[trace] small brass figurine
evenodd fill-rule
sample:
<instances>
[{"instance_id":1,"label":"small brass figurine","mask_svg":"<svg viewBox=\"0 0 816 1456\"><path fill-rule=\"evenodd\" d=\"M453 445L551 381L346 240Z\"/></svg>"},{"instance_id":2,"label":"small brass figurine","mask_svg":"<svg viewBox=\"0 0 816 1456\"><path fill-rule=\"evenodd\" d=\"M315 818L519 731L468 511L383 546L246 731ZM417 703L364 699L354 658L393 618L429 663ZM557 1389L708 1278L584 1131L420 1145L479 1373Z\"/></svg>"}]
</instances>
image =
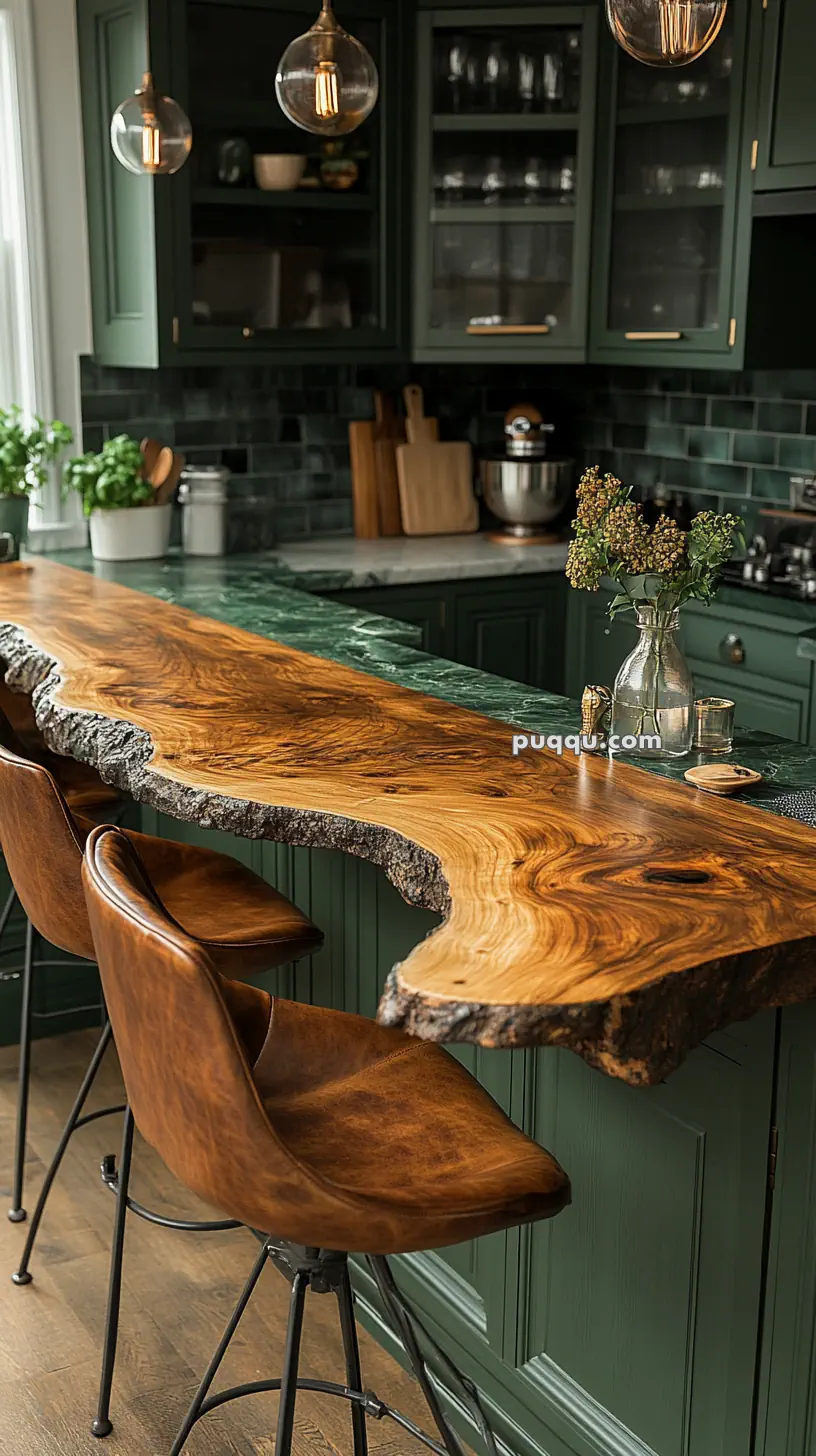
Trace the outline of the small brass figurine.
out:
<instances>
[{"instance_id":1,"label":"small brass figurine","mask_svg":"<svg viewBox=\"0 0 816 1456\"><path fill-rule=\"evenodd\" d=\"M584 690L581 702L581 729L584 751L601 752L611 725L612 693L607 687L600 685L587 685ZM594 747L586 748L586 740L594 740Z\"/></svg>"}]
</instances>

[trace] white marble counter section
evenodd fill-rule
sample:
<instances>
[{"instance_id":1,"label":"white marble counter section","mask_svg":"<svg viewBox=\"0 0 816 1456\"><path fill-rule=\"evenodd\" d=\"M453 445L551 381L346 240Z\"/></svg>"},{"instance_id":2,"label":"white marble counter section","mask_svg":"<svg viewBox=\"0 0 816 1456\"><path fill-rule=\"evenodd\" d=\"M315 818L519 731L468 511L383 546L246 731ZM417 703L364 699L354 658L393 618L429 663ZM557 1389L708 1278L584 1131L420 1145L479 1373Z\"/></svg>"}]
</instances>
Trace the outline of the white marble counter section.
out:
<instances>
[{"instance_id":1,"label":"white marble counter section","mask_svg":"<svg viewBox=\"0 0 816 1456\"><path fill-rule=\"evenodd\" d=\"M349 536L331 537L281 545L274 550L275 559L298 574L333 572L348 572L347 588L381 585L562 572L566 562L568 543L529 545L505 545L492 542L483 534L455 536L382 538L375 540L362 540Z\"/></svg>"}]
</instances>

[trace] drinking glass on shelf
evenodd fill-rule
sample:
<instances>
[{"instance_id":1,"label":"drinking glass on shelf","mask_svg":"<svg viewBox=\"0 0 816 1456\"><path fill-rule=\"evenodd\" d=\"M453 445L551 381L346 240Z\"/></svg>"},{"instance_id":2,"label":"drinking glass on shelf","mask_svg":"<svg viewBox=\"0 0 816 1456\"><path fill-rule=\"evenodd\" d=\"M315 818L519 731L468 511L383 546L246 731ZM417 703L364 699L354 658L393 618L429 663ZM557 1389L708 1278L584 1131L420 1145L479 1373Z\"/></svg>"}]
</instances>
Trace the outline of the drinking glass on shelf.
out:
<instances>
[{"instance_id":1,"label":"drinking glass on shelf","mask_svg":"<svg viewBox=\"0 0 816 1456\"><path fill-rule=\"evenodd\" d=\"M500 112L506 108L509 88L509 63L504 43L501 39L492 39L488 44L484 55L482 72L484 92L487 109L492 112Z\"/></svg>"},{"instance_id":2,"label":"drinking glass on shelf","mask_svg":"<svg viewBox=\"0 0 816 1456\"><path fill-rule=\"evenodd\" d=\"M652 165L641 168L641 184L642 192L646 195L655 195L664 196L673 194L678 183L678 169L672 166L658 165Z\"/></svg>"},{"instance_id":3,"label":"drinking glass on shelf","mask_svg":"<svg viewBox=\"0 0 816 1456\"><path fill-rule=\"evenodd\" d=\"M580 30L567 32L564 61L565 79L564 100L565 108L571 112L579 110L581 95L582 63L582 36Z\"/></svg>"},{"instance_id":4,"label":"drinking glass on shelf","mask_svg":"<svg viewBox=\"0 0 816 1456\"><path fill-rule=\"evenodd\" d=\"M456 113L471 111L475 108L478 77L478 62L471 43L465 36L453 35L443 54L440 110Z\"/></svg>"},{"instance_id":5,"label":"drinking glass on shelf","mask_svg":"<svg viewBox=\"0 0 816 1456\"><path fill-rule=\"evenodd\" d=\"M576 160L574 156L566 156L562 159L558 182L558 200L561 204L572 205L574 201L576 181Z\"/></svg>"},{"instance_id":6,"label":"drinking glass on shelf","mask_svg":"<svg viewBox=\"0 0 816 1456\"><path fill-rule=\"evenodd\" d=\"M523 201L525 205L540 205L543 200L543 195L547 189L547 177L540 158L536 157L529 157L525 163L522 180L523 186Z\"/></svg>"},{"instance_id":7,"label":"drinking glass on shelf","mask_svg":"<svg viewBox=\"0 0 816 1456\"><path fill-rule=\"evenodd\" d=\"M465 172L462 160L457 158L446 162L435 177L435 193L439 201L448 205L460 204L464 200L465 188Z\"/></svg>"},{"instance_id":8,"label":"drinking glass on shelf","mask_svg":"<svg viewBox=\"0 0 816 1456\"><path fill-rule=\"evenodd\" d=\"M481 185L482 198L486 205L497 205L501 203L507 190L508 178L501 157L493 156L487 159L485 173Z\"/></svg>"},{"instance_id":9,"label":"drinking glass on shelf","mask_svg":"<svg viewBox=\"0 0 816 1456\"><path fill-rule=\"evenodd\" d=\"M519 108L522 113L529 113L535 109L539 98L540 78L539 66L535 56L524 50L520 50L516 59L516 86Z\"/></svg>"},{"instance_id":10,"label":"drinking glass on shelf","mask_svg":"<svg viewBox=\"0 0 816 1456\"><path fill-rule=\"evenodd\" d=\"M554 48L544 55L542 65L541 94L544 110L549 112L562 109L565 90L564 62L562 57Z\"/></svg>"}]
</instances>

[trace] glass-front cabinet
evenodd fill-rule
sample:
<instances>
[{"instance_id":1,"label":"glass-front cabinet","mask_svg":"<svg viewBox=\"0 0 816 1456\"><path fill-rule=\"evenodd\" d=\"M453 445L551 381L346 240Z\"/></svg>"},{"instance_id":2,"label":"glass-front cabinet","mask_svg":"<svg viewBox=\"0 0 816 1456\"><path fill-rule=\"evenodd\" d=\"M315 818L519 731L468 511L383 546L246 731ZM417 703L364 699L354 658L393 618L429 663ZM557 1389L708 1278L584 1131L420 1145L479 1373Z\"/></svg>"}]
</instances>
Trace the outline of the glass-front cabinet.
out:
<instances>
[{"instance_id":1,"label":"glass-front cabinet","mask_svg":"<svg viewBox=\"0 0 816 1456\"><path fill-rule=\"evenodd\" d=\"M418 55L418 147L415 204L415 358L444 360L533 358L566 361L584 358L590 234L597 11L593 6L434 11L420 16Z\"/></svg>"},{"instance_id":2,"label":"glass-front cabinet","mask_svg":"<svg viewBox=\"0 0 816 1456\"><path fill-rule=\"evenodd\" d=\"M353 343L375 347L390 331L397 302L386 271L382 209L397 178L389 177L384 147L385 112L396 104L389 78L384 75L380 102L363 126L343 141L326 141L294 128L278 106L274 85L275 64L291 41L313 23L315 0L291 0L273 5L249 0L187 0L186 38L189 108L196 141L185 182L184 219L177 231L178 329L181 347L297 347L310 338L328 353ZM365 45L381 70L385 59L383 8L372 9L364 0L351 0L342 13L343 24Z\"/></svg>"},{"instance_id":3,"label":"glass-front cabinet","mask_svg":"<svg viewBox=\"0 0 816 1456\"><path fill-rule=\"evenodd\" d=\"M614 45L603 49L601 114L612 118L607 134L599 137L591 341L593 357L621 360L660 355L665 362L685 354L726 354L737 346L737 303L735 293L738 237L743 59L747 6L729 6L720 36L699 61L675 70L653 68L635 61Z\"/></svg>"},{"instance_id":4,"label":"glass-front cabinet","mask_svg":"<svg viewBox=\"0 0 816 1456\"><path fill-rule=\"evenodd\" d=\"M341 21L368 48L380 72L380 100L359 130L336 142L299 130L284 116L275 94L276 64L291 41L308 29L318 13L313 0L79 0L96 357L107 363L147 364L256 357L376 360L405 354L406 294L400 220L406 168L403 8L400 0L347 0ZM114 162L107 139L112 108L137 86L146 64L148 22L155 83L178 98L193 122L193 148L188 162L177 175L152 179L128 175Z\"/></svg>"}]
</instances>

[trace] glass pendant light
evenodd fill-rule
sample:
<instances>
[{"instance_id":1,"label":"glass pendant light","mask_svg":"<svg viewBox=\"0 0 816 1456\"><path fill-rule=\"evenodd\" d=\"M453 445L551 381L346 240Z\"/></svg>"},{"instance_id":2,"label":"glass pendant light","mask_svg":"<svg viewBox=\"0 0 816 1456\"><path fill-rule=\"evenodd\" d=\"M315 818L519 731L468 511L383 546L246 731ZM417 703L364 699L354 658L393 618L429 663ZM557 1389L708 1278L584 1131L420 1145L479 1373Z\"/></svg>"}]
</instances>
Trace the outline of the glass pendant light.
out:
<instances>
[{"instance_id":1,"label":"glass pendant light","mask_svg":"<svg viewBox=\"0 0 816 1456\"><path fill-rule=\"evenodd\" d=\"M150 72L146 72L140 89L122 103L113 114L110 131L112 148L119 162L129 171L138 175L152 175L173 174L181 168L189 155L192 147L192 127L183 109L172 99L157 92Z\"/></svg>"},{"instance_id":2,"label":"glass pendant light","mask_svg":"<svg viewBox=\"0 0 816 1456\"><path fill-rule=\"evenodd\" d=\"M630 55L646 65L671 67L686 65L702 55L717 38L725 17L728 0L606 0L606 13L609 26L616 41Z\"/></svg>"},{"instance_id":3,"label":"glass pendant light","mask_svg":"<svg viewBox=\"0 0 816 1456\"><path fill-rule=\"evenodd\" d=\"M324 0L323 7L317 20L310 30L293 41L281 57L276 77L276 94L283 112L295 125L308 132L329 137L345 135L355 130L369 115L377 101L379 86L377 69L371 56L362 44L341 28L334 14L330 0Z\"/></svg>"}]
</instances>

